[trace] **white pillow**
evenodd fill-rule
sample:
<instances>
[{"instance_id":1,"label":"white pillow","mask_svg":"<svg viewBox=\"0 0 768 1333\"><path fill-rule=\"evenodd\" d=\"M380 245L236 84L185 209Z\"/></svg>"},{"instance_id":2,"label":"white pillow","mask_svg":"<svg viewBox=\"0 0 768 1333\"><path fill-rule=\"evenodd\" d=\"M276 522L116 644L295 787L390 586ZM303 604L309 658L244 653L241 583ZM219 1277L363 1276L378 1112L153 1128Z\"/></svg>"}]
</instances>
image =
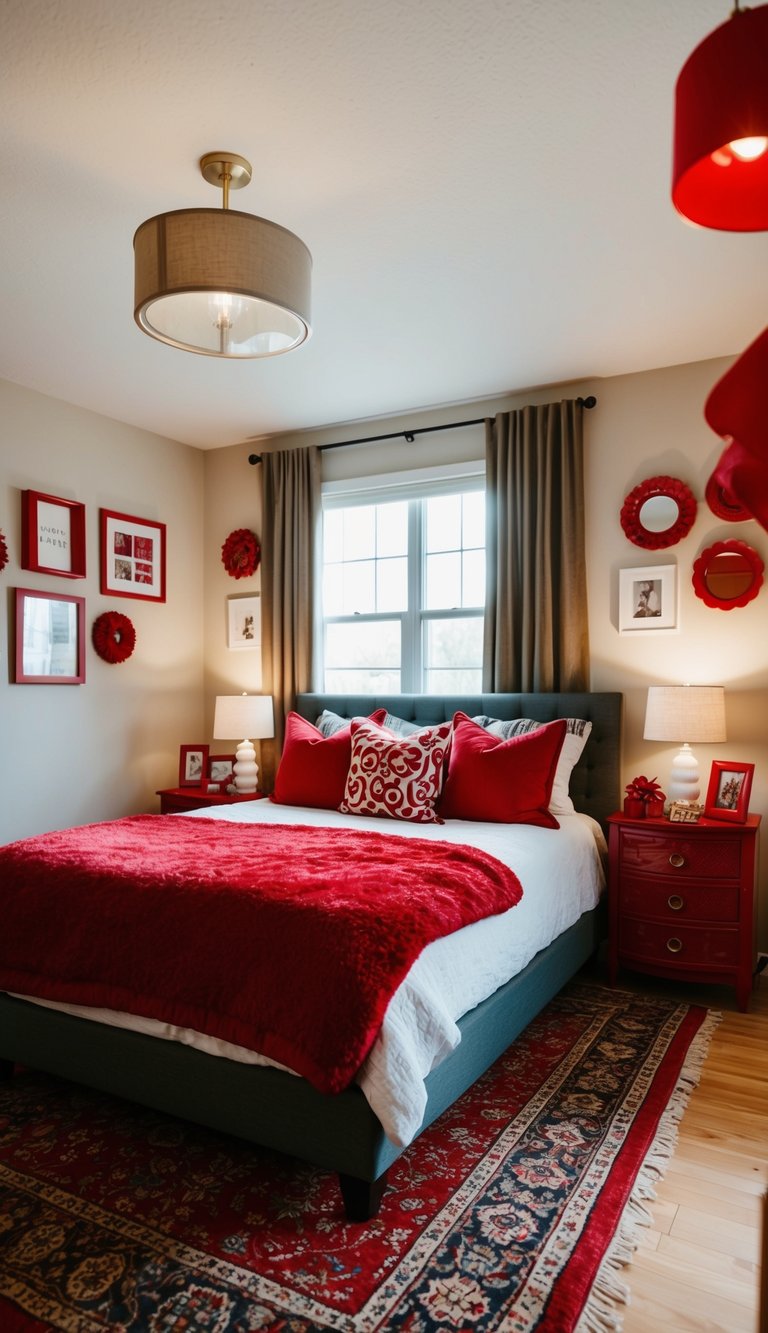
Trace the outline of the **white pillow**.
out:
<instances>
[{"instance_id":1,"label":"white pillow","mask_svg":"<svg viewBox=\"0 0 768 1333\"><path fill-rule=\"evenodd\" d=\"M574 813L575 809L569 793L570 774L581 755L592 728L592 722L582 719L568 718L566 735L557 765L549 806L550 812L554 814ZM532 719L522 718L505 721L482 716L471 719L493 735L503 739L537 730L544 723Z\"/></svg>"}]
</instances>

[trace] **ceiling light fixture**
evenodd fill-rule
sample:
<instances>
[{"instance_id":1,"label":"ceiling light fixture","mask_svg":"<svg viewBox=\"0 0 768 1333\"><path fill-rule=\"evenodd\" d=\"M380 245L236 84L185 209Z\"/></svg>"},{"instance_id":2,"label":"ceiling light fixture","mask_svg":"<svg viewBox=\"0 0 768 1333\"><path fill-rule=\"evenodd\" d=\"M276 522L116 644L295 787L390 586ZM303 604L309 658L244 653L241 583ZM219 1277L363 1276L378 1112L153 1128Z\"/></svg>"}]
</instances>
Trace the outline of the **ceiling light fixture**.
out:
<instances>
[{"instance_id":1,"label":"ceiling light fixture","mask_svg":"<svg viewBox=\"0 0 768 1333\"><path fill-rule=\"evenodd\" d=\"M226 358L256 358L276 355L296 348L310 336L310 291L312 260L309 250L295 234L264 218L229 209L229 190L248 186L253 172L249 161L235 154L218 151L207 154L200 159L200 171L207 182L222 189L222 208L183 209L159 215L144 222L135 232L135 320L147 334L182 350Z\"/></svg>"},{"instance_id":2,"label":"ceiling light fixture","mask_svg":"<svg viewBox=\"0 0 768 1333\"><path fill-rule=\"evenodd\" d=\"M768 5L742 10L737 3L728 21L710 33L691 54L678 77L676 88L672 200L678 211L689 220L705 227L733 231L751 231L768 229Z\"/></svg>"}]
</instances>

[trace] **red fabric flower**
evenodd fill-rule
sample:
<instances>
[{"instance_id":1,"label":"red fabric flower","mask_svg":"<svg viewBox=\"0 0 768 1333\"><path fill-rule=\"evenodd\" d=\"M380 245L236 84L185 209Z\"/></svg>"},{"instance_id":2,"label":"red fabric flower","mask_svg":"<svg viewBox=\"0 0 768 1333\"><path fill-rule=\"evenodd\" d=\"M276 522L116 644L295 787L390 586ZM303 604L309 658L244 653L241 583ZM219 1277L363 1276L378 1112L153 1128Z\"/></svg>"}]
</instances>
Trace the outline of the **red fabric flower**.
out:
<instances>
[{"instance_id":1,"label":"red fabric flower","mask_svg":"<svg viewBox=\"0 0 768 1333\"><path fill-rule=\"evenodd\" d=\"M646 803L652 801L665 801L666 797L656 779L648 779L643 774L632 780L626 787L626 793L631 798L638 799Z\"/></svg>"},{"instance_id":2,"label":"red fabric flower","mask_svg":"<svg viewBox=\"0 0 768 1333\"><path fill-rule=\"evenodd\" d=\"M9 559L7 546L5 538L2 532L0 532L0 572L4 569Z\"/></svg>"},{"instance_id":3,"label":"red fabric flower","mask_svg":"<svg viewBox=\"0 0 768 1333\"><path fill-rule=\"evenodd\" d=\"M240 578L252 576L258 568L260 562L261 550L259 542L255 534L250 530L244 528L232 531L222 546L221 551L221 559L228 573L235 578Z\"/></svg>"},{"instance_id":4,"label":"red fabric flower","mask_svg":"<svg viewBox=\"0 0 768 1333\"><path fill-rule=\"evenodd\" d=\"M132 622L126 615L116 612L104 612L95 620L92 630L92 641L97 654L105 661L111 664L123 663L132 653L136 642L136 633Z\"/></svg>"}]
</instances>

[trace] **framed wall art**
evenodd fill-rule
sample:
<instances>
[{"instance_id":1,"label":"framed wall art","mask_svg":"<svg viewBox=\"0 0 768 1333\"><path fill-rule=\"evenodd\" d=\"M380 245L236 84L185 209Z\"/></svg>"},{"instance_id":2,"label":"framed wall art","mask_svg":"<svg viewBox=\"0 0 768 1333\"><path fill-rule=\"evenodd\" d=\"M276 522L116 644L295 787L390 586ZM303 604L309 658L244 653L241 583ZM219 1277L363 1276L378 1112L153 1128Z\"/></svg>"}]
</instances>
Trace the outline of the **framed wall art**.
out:
<instances>
[{"instance_id":1,"label":"framed wall art","mask_svg":"<svg viewBox=\"0 0 768 1333\"><path fill-rule=\"evenodd\" d=\"M236 650L261 649L261 604L259 595L243 597L232 597L227 599L228 611L228 647Z\"/></svg>"},{"instance_id":2,"label":"framed wall art","mask_svg":"<svg viewBox=\"0 0 768 1333\"><path fill-rule=\"evenodd\" d=\"M100 509L101 578L101 593L164 602L166 598L166 524Z\"/></svg>"},{"instance_id":3,"label":"framed wall art","mask_svg":"<svg viewBox=\"0 0 768 1333\"><path fill-rule=\"evenodd\" d=\"M210 782L222 784L233 782L235 754L216 755L209 755L208 764L208 777Z\"/></svg>"},{"instance_id":4,"label":"framed wall art","mask_svg":"<svg viewBox=\"0 0 768 1333\"><path fill-rule=\"evenodd\" d=\"M15 610L16 647L15 662L15 684L82 684L85 679L85 598L50 592L17 588Z\"/></svg>"},{"instance_id":5,"label":"framed wall art","mask_svg":"<svg viewBox=\"0 0 768 1333\"><path fill-rule=\"evenodd\" d=\"M749 809L749 800L755 764L730 761L713 761L704 809L705 815L709 818L740 823L746 822Z\"/></svg>"},{"instance_id":6,"label":"framed wall art","mask_svg":"<svg viewBox=\"0 0 768 1333\"><path fill-rule=\"evenodd\" d=\"M208 779L208 757L209 749L208 745L196 744L189 744L180 746L179 787L198 787L207 785Z\"/></svg>"},{"instance_id":7,"label":"framed wall art","mask_svg":"<svg viewBox=\"0 0 768 1333\"><path fill-rule=\"evenodd\" d=\"M673 565L620 569L619 574L619 633L644 632L663 629L670 630L678 628L677 596L677 567Z\"/></svg>"},{"instance_id":8,"label":"framed wall art","mask_svg":"<svg viewBox=\"0 0 768 1333\"><path fill-rule=\"evenodd\" d=\"M86 573L85 510L84 504L31 490L23 490L22 495L22 569L71 578L83 578Z\"/></svg>"}]
</instances>

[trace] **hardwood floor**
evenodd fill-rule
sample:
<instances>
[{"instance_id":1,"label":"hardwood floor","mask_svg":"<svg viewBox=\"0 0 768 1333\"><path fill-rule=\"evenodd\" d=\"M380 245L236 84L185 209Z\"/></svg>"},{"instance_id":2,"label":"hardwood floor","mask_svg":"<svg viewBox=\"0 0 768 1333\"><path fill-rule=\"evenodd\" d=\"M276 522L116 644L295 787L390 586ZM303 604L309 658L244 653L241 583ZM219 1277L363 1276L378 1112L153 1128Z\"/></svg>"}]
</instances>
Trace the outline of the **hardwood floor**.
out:
<instances>
[{"instance_id":1,"label":"hardwood floor","mask_svg":"<svg viewBox=\"0 0 768 1333\"><path fill-rule=\"evenodd\" d=\"M624 972L619 979L622 986L673 995L681 1000L703 1004L722 1013L698 1086L694 1091L680 1126L677 1148L657 1191L652 1228L641 1228L641 1243L631 1264L622 1273L630 1289L630 1302L623 1315L623 1333L768 1333L766 1294L760 1301L761 1247L765 1195L768 1188L768 971L755 980L749 1014L737 1013L734 992L724 988L672 984Z\"/></svg>"}]
</instances>

